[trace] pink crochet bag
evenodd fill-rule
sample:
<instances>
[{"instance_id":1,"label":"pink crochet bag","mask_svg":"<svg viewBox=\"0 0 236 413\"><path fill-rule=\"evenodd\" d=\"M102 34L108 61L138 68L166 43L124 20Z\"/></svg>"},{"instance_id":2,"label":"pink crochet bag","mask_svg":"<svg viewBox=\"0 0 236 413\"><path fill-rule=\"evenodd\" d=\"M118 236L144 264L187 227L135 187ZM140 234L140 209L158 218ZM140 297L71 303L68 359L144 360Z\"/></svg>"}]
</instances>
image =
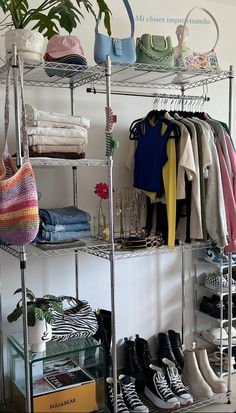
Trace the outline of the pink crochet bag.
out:
<instances>
[{"instance_id":1,"label":"pink crochet bag","mask_svg":"<svg viewBox=\"0 0 236 413\"><path fill-rule=\"evenodd\" d=\"M24 102L23 87L23 63L18 59L19 66L22 112L21 120L22 122L23 148L23 153L24 157L22 166L18 169L15 161L11 156L8 150L7 138L9 122L9 93L11 70L11 65L9 64L6 87L5 112L5 147L0 160L0 240L7 244L21 246L29 243L34 240L37 234L39 225L38 202L36 183L34 173L29 159L28 140L26 125L26 118Z\"/></svg>"}]
</instances>

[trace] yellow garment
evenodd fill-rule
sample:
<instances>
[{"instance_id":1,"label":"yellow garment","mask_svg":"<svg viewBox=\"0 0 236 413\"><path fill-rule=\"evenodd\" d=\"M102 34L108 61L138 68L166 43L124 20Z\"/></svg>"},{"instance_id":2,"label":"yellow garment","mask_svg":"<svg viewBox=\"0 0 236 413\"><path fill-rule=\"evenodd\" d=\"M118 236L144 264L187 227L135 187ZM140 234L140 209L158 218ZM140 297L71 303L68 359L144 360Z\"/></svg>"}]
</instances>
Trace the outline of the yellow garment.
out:
<instances>
[{"instance_id":1,"label":"yellow garment","mask_svg":"<svg viewBox=\"0 0 236 413\"><path fill-rule=\"evenodd\" d=\"M176 154L175 139L169 139L167 143L167 154L168 160L164 166L162 172L165 192L166 198L167 218L168 222L168 247L174 247L175 245L176 216Z\"/></svg>"}]
</instances>

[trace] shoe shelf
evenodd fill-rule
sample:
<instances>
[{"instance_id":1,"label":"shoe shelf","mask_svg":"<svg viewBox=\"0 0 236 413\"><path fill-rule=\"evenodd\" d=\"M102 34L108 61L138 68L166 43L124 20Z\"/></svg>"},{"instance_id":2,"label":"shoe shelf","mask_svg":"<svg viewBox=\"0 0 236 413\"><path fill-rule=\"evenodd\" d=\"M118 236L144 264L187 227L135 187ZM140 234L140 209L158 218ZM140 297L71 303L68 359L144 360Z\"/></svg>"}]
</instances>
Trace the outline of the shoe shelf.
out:
<instances>
[{"instance_id":1,"label":"shoe shelf","mask_svg":"<svg viewBox=\"0 0 236 413\"><path fill-rule=\"evenodd\" d=\"M156 88L182 90L183 86L185 90L209 84L226 79L232 76L231 71L216 71L198 70L190 71L186 69L171 69L154 65L137 64L112 64L112 71L111 82L112 86L120 86L125 88L129 87L146 88ZM25 64L24 69L24 84L29 86L62 87L67 87L71 85L75 87L87 84L106 85L105 65L86 66L82 66L51 62L43 62L42 64L32 65ZM5 85L8 66L5 65L0 68L0 83ZM50 76L46 73L50 72Z\"/></svg>"},{"instance_id":2,"label":"shoe shelf","mask_svg":"<svg viewBox=\"0 0 236 413\"><path fill-rule=\"evenodd\" d=\"M31 259L45 257L52 257L69 255L73 255L75 251L79 251L91 254L104 259L110 260L110 256L111 248L110 242L101 240L101 241L94 238L84 238L80 240L82 245L67 248L53 249L43 250L36 245L30 244L26 246L27 259ZM115 260L139 257L151 255L159 255L169 253L179 252L186 251L191 251L204 248L206 244L202 243L197 244L189 244L173 247L175 248L169 248L166 246L145 248L143 249L128 250L122 251L121 250L115 251ZM0 245L0 249L7 252L16 258L20 259L20 247Z\"/></svg>"},{"instance_id":3,"label":"shoe shelf","mask_svg":"<svg viewBox=\"0 0 236 413\"><path fill-rule=\"evenodd\" d=\"M225 264L221 263L223 264L218 263L210 262L207 261L202 258L197 258L196 261L198 261L198 262L206 264L217 267L218 268L224 269L228 269L228 263ZM232 268L235 267L236 267L236 263L232 262Z\"/></svg>"},{"instance_id":4,"label":"shoe shelf","mask_svg":"<svg viewBox=\"0 0 236 413\"><path fill-rule=\"evenodd\" d=\"M179 412L183 413L187 413L193 410L199 409L208 406L213 403L217 403L221 401L225 400L228 395L227 393L225 394L215 394L213 397L203 401L197 401L193 403L194 404L185 407L183 406L180 408L174 410L175 413ZM149 413L159 413L164 411L167 412L173 412L173 410L161 410L158 408L153 404L144 396L139 394L140 398L145 405L149 408Z\"/></svg>"},{"instance_id":5,"label":"shoe shelf","mask_svg":"<svg viewBox=\"0 0 236 413\"><path fill-rule=\"evenodd\" d=\"M204 312L199 309L197 310L202 314L203 314L208 317L209 317L213 320L215 320L222 325L225 324L229 323L228 322L228 319L222 319L222 320L219 318L212 317L212 316ZM236 321L236 317L233 317L232 320L232 322Z\"/></svg>"},{"instance_id":6,"label":"shoe shelf","mask_svg":"<svg viewBox=\"0 0 236 413\"><path fill-rule=\"evenodd\" d=\"M215 291L210 289L203 285L199 284L199 288L209 293L220 296L227 296L228 294L228 292L223 292L222 294L219 290ZM232 294L236 293L236 291L232 291Z\"/></svg>"}]
</instances>

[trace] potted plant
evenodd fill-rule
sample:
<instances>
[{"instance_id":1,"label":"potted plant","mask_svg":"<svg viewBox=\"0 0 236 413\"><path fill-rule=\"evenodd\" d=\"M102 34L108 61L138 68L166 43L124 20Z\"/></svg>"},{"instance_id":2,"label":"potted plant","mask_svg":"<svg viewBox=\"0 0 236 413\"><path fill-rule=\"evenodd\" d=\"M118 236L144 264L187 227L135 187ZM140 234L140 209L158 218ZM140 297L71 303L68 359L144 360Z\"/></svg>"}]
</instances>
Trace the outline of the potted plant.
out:
<instances>
[{"instance_id":1,"label":"potted plant","mask_svg":"<svg viewBox=\"0 0 236 413\"><path fill-rule=\"evenodd\" d=\"M41 1L37 7L31 8L27 0L0 0L0 7L6 16L0 24L0 29L7 29L5 36L5 43L7 58L11 55L12 45L16 44L19 53L23 59L29 63L38 63L41 61L44 48L44 37L50 39L54 34L59 34L60 28L64 29L70 34L81 22L84 17L83 5L86 12L91 13L96 19L96 15L92 1L88 0L76 0L76 5L73 4L71 0L47 0ZM110 10L104 0L96 0L100 16L103 16L104 24L108 34L111 35L110 16Z\"/></svg>"},{"instance_id":2,"label":"potted plant","mask_svg":"<svg viewBox=\"0 0 236 413\"><path fill-rule=\"evenodd\" d=\"M53 295L47 294L40 298L36 297L32 291L26 288L27 306L27 317L28 325L29 343L33 352L43 352L46 348L46 342L50 340L52 336L52 325L54 321L53 313L56 312L63 313L63 305L59 298ZM11 322L17 321L23 314L22 299L20 299L16 305L16 307L7 317L8 321ZM14 292L14 294L21 293L22 289L20 288Z\"/></svg>"}]
</instances>

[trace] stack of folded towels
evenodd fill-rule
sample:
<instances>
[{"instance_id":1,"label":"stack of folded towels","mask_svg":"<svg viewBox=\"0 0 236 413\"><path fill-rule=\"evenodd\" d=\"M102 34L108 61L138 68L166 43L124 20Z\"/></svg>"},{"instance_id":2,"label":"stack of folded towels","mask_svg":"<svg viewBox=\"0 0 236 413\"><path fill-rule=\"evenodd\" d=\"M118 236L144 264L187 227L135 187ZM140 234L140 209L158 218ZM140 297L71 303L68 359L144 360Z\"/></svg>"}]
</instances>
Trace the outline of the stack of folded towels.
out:
<instances>
[{"instance_id":1,"label":"stack of folded towels","mask_svg":"<svg viewBox=\"0 0 236 413\"><path fill-rule=\"evenodd\" d=\"M67 207L56 208L46 209L39 209L40 223L39 231L35 241L39 242L54 243L73 241L77 241L83 238L91 236L91 230L90 223L91 217L89 213L78 208L74 206L69 206Z\"/></svg>"},{"instance_id":2,"label":"stack of folded towels","mask_svg":"<svg viewBox=\"0 0 236 413\"><path fill-rule=\"evenodd\" d=\"M90 126L90 120L82 116L72 116L64 114L38 110L29 104L26 104L27 130L29 142L30 157L48 157L53 158L76 159L85 158L85 147L88 143L88 130Z\"/></svg>"}]
</instances>

